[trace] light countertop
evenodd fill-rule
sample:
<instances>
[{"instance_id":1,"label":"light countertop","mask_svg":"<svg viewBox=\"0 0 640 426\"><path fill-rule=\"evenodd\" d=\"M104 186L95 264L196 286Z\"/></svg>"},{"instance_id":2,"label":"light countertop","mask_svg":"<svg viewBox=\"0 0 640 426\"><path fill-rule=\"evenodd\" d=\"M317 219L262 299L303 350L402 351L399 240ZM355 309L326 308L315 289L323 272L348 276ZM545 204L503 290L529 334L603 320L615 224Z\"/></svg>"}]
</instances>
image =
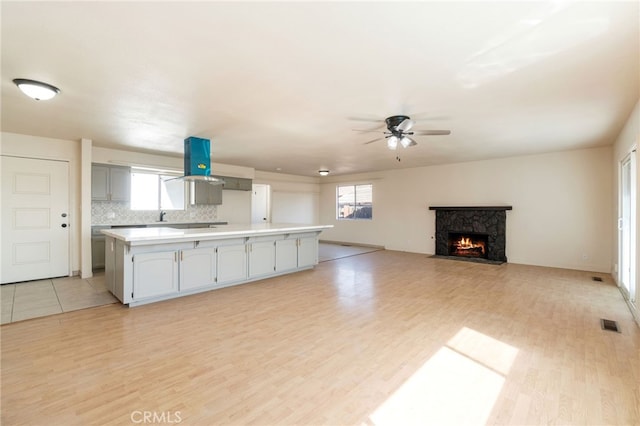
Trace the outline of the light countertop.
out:
<instances>
[{"instance_id":1,"label":"light countertop","mask_svg":"<svg viewBox=\"0 0 640 426\"><path fill-rule=\"evenodd\" d=\"M140 245L190 241L266 235L320 231L333 227L333 225L277 224L259 223L261 224L225 225L219 228L201 228L179 229L168 227L130 228L106 229L100 231L104 234L132 245Z\"/></svg>"},{"instance_id":2,"label":"light countertop","mask_svg":"<svg viewBox=\"0 0 640 426\"><path fill-rule=\"evenodd\" d=\"M119 227L129 226L134 227L146 226L151 227L167 226L169 227L173 225L195 225L200 224L207 225L211 224L216 225L227 225L229 222L221 221L215 221L193 222L176 222L162 221L164 222L154 221L156 222L138 223L92 223L92 227L110 227L114 226Z\"/></svg>"}]
</instances>

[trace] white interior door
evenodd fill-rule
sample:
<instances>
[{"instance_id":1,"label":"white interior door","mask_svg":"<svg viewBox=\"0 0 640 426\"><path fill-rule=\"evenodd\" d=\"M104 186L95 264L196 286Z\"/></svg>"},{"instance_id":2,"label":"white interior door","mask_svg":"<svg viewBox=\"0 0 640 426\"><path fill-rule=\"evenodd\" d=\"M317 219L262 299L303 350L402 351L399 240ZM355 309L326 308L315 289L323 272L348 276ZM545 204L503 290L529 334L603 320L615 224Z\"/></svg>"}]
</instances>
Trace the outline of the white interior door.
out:
<instances>
[{"instance_id":1,"label":"white interior door","mask_svg":"<svg viewBox=\"0 0 640 426\"><path fill-rule=\"evenodd\" d=\"M636 285L635 280L636 258L636 245L635 238L637 225L635 220L636 216L635 181L635 151L628 156L621 163L620 206L619 231L620 249L619 262L620 268L619 275L620 285L628 292L630 301L635 301Z\"/></svg>"},{"instance_id":2,"label":"white interior door","mask_svg":"<svg viewBox=\"0 0 640 426\"><path fill-rule=\"evenodd\" d=\"M0 279L1 284L69 275L69 219L68 215L69 201L68 162L58 161L2 156L1 162L2 188L2 244Z\"/></svg>"},{"instance_id":3,"label":"white interior door","mask_svg":"<svg viewBox=\"0 0 640 426\"><path fill-rule=\"evenodd\" d=\"M270 185L262 184L254 184L252 187L252 206L251 210L252 214L252 223L265 223L270 222L269 211L269 195Z\"/></svg>"}]
</instances>

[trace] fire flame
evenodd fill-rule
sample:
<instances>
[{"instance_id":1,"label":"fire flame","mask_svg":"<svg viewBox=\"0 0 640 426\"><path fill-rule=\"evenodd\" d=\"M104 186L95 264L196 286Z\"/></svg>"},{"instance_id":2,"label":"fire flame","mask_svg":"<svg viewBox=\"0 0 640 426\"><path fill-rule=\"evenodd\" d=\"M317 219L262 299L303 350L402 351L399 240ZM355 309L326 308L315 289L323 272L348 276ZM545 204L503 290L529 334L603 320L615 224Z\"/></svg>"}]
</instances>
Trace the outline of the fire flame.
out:
<instances>
[{"instance_id":1,"label":"fire flame","mask_svg":"<svg viewBox=\"0 0 640 426\"><path fill-rule=\"evenodd\" d=\"M467 237L461 237L455 244L457 250L469 250L477 248L481 249L481 253L485 255L485 246L483 242L474 242L471 238Z\"/></svg>"},{"instance_id":2,"label":"fire flame","mask_svg":"<svg viewBox=\"0 0 640 426\"><path fill-rule=\"evenodd\" d=\"M464 249L468 249L473 248L475 247L470 238L468 238L462 237L458 242L457 244L458 248Z\"/></svg>"}]
</instances>

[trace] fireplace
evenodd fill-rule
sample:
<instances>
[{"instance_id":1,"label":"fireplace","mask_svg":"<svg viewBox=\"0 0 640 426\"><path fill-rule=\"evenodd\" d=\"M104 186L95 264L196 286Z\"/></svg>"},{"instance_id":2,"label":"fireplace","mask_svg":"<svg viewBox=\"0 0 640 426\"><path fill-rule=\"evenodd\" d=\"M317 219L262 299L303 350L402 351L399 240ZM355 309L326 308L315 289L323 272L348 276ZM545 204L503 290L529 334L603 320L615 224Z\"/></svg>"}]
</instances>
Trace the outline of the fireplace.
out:
<instances>
[{"instance_id":1,"label":"fireplace","mask_svg":"<svg viewBox=\"0 0 640 426\"><path fill-rule=\"evenodd\" d=\"M460 233L448 232L448 255L453 256L476 258L487 258L488 250L488 234L474 233Z\"/></svg>"},{"instance_id":2,"label":"fireplace","mask_svg":"<svg viewBox=\"0 0 640 426\"><path fill-rule=\"evenodd\" d=\"M429 210L435 210L436 216L435 255L456 258L473 261L491 263L503 263L507 261L506 252L506 210L512 210L511 206L446 207L445 207L430 206Z\"/></svg>"}]
</instances>

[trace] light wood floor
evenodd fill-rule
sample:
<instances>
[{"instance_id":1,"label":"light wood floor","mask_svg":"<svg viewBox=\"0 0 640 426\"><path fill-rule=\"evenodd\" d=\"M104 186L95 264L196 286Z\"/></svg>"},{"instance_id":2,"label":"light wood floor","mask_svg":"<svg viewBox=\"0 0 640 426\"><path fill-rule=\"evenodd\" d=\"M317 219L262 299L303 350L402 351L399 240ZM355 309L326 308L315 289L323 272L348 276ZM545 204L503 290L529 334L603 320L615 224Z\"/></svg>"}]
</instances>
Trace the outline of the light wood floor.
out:
<instances>
[{"instance_id":1,"label":"light wood floor","mask_svg":"<svg viewBox=\"0 0 640 426\"><path fill-rule=\"evenodd\" d=\"M9 284L0 285L0 323L2 324L40 317L119 302L106 288L104 270L94 271L94 276L87 279L82 279L78 276L39 280ZM371 252L380 249L354 245L319 243L319 258L320 262Z\"/></svg>"},{"instance_id":2,"label":"light wood floor","mask_svg":"<svg viewBox=\"0 0 640 426\"><path fill-rule=\"evenodd\" d=\"M605 283L592 282L591 273L507 264L498 266L429 258L424 255L379 251L323 263L310 271L135 308L111 305L2 325L1 418L3 425L76 424L141 424L145 413L167 423L206 425L227 424L289 425L525 424L640 425L640 333L614 284L605 276ZM599 318L618 320L622 333L601 331Z\"/></svg>"},{"instance_id":3,"label":"light wood floor","mask_svg":"<svg viewBox=\"0 0 640 426\"><path fill-rule=\"evenodd\" d=\"M320 262L330 261L351 256L359 255L379 250L382 248L360 246L356 245L333 243L320 242L318 250L319 250L318 257Z\"/></svg>"}]
</instances>

